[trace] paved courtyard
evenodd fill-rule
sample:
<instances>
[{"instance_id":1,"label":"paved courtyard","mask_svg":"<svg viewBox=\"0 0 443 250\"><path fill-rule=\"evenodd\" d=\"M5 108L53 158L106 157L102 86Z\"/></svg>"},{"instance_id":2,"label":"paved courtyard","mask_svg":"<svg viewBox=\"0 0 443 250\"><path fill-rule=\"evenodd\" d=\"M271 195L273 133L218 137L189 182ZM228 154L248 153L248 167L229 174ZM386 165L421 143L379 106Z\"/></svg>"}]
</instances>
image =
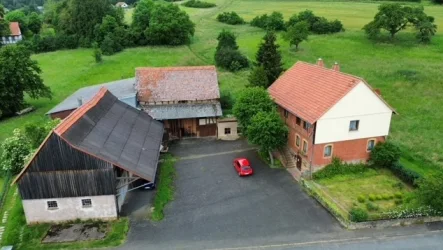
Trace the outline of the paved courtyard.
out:
<instances>
[{"instance_id":1,"label":"paved courtyard","mask_svg":"<svg viewBox=\"0 0 443 250\"><path fill-rule=\"evenodd\" d=\"M122 248L129 249L195 249L214 248L218 246L242 246L246 242L251 245L257 245L264 244L263 240L270 237L276 240L283 239L297 235L301 239L310 240L321 234L339 233L343 230L334 218L314 200L304 193L300 187L284 169L271 169L257 157L256 150L242 140L229 142L204 139L197 140L191 139L181 141L171 147L171 152L179 159L176 165L177 173L175 199L167 206L165 211L166 215L163 221L156 223L138 218L132 220L128 241ZM253 176L242 178L238 177L232 165L232 160L237 157L248 157L255 172Z\"/></svg>"}]
</instances>

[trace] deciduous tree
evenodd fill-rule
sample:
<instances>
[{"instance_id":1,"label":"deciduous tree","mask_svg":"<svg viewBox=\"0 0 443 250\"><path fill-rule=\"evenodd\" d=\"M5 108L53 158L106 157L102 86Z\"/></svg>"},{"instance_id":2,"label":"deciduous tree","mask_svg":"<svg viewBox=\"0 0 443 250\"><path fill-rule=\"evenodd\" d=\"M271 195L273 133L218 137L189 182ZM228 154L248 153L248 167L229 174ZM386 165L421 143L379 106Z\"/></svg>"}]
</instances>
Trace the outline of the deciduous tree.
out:
<instances>
[{"instance_id":1,"label":"deciduous tree","mask_svg":"<svg viewBox=\"0 0 443 250\"><path fill-rule=\"evenodd\" d=\"M40 33L41 28L43 23L42 18L38 13L34 12L32 12L28 17L28 28L33 34L37 34Z\"/></svg>"},{"instance_id":2,"label":"deciduous tree","mask_svg":"<svg viewBox=\"0 0 443 250\"><path fill-rule=\"evenodd\" d=\"M250 123L250 121L254 115L260 112L270 112L274 110L275 106L268 93L264 88L258 87L250 87L252 88L247 88L241 91L237 97L233 109L233 113L238 120L240 125L245 131L247 134L247 128Z\"/></svg>"},{"instance_id":3,"label":"deciduous tree","mask_svg":"<svg viewBox=\"0 0 443 250\"><path fill-rule=\"evenodd\" d=\"M149 27L145 30L145 35L147 39L148 43L155 45L180 45L189 43L191 38L194 34L195 30L195 24L190 19L188 14L176 5L172 4L157 4L152 11L149 23Z\"/></svg>"},{"instance_id":4,"label":"deciduous tree","mask_svg":"<svg viewBox=\"0 0 443 250\"><path fill-rule=\"evenodd\" d=\"M247 137L250 142L254 144L258 145L263 152L268 152L271 160L271 165L274 165L272 151L284 146L287 142L288 129L287 128L276 111L275 109L269 112L259 112L253 116L247 128Z\"/></svg>"},{"instance_id":5,"label":"deciduous tree","mask_svg":"<svg viewBox=\"0 0 443 250\"><path fill-rule=\"evenodd\" d=\"M19 173L24 166L26 157L31 153L31 147L29 141L23 133L19 129L15 129L12 136L5 139L0 148L1 148L0 163L2 170L6 172L9 171L13 174Z\"/></svg>"},{"instance_id":6,"label":"deciduous tree","mask_svg":"<svg viewBox=\"0 0 443 250\"><path fill-rule=\"evenodd\" d=\"M302 22L298 22L288 28L286 33L284 33L283 38L287 41L288 41L290 45L295 45L295 48L298 49L300 43L303 41L307 40L309 33L309 26L307 22L303 21Z\"/></svg>"},{"instance_id":7,"label":"deciduous tree","mask_svg":"<svg viewBox=\"0 0 443 250\"><path fill-rule=\"evenodd\" d=\"M443 192L440 190L443 190L443 171L439 169L439 171L429 174L425 176L418 181L418 196L422 203L430 206L439 212L443 212Z\"/></svg>"},{"instance_id":8,"label":"deciduous tree","mask_svg":"<svg viewBox=\"0 0 443 250\"><path fill-rule=\"evenodd\" d=\"M50 89L44 84L42 79L40 76L41 70L36 61L31 60L29 51L23 46L5 46L0 49L0 90L0 112L4 116L9 116L13 114L24 106L24 93L26 93L32 98L46 97L50 99L52 95Z\"/></svg>"}]
</instances>

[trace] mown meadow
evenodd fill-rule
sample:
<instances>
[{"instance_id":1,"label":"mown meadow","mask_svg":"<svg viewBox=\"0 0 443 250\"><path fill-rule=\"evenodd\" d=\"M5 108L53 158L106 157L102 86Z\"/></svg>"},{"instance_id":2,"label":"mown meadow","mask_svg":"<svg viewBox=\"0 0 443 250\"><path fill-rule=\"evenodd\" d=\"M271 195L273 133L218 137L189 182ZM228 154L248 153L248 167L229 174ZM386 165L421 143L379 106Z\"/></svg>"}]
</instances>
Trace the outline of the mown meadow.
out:
<instances>
[{"instance_id":1,"label":"mown meadow","mask_svg":"<svg viewBox=\"0 0 443 250\"><path fill-rule=\"evenodd\" d=\"M368 40L361 29L367 23L371 21L380 2L298 1L281 0L277 1L253 0L207 0L217 4L216 8L199 9L180 7L187 11L196 25L195 35L190 45L177 47L144 47L128 49L113 56L105 57L102 63L96 65L90 49L67 50L35 55L32 57L38 61L43 71L44 82L54 91L54 99L27 100L38 110L28 115L0 122L0 141L9 136L14 128L23 126L28 122L37 122L45 118L44 113L79 88L86 86L134 76L135 67L146 66L174 66L214 64L214 53L217 42L216 37L222 29L232 30L236 34L240 50L252 60L265 31L247 24L233 26L216 22L216 16L223 11L235 11L247 21L258 15L275 11L282 12L286 20L293 14L310 8L317 15L342 21L347 31L332 35L311 35L306 42L301 43L299 51L295 51L283 40L279 39L285 67L289 68L292 64L299 60L314 62L321 57L329 68L335 62L339 62L342 71L362 77L375 88L379 88L383 96L399 113L392 121L390 138L403 149L404 155L413 165L418 167L434 165L443 167L443 108L443 20L443 6L436 6L425 2L425 12L435 17L435 22L438 26L438 32L429 45L418 44L414 34L408 30L400 32L394 40L387 39L378 43ZM247 84L248 70L233 73L219 70L220 91L230 91L234 95ZM131 9L126 14L126 21L130 22Z\"/></svg>"}]
</instances>

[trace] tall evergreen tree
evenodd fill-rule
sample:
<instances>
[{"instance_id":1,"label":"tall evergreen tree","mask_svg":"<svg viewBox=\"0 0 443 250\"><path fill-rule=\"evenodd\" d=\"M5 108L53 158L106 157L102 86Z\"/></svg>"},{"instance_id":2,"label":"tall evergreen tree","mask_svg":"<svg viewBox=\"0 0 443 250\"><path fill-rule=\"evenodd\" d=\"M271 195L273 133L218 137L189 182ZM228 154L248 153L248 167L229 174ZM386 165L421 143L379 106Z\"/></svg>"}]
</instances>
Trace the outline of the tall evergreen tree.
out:
<instances>
[{"instance_id":1,"label":"tall evergreen tree","mask_svg":"<svg viewBox=\"0 0 443 250\"><path fill-rule=\"evenodd\" d=\"M256 62L257 66L262 66L266 73L268 80L269 84L272 84L280 75L283 71L283 65L281 61L282 59L281 55L279 49L278 51L279 46L276 42L276 36L274 31L268 31L262 40L265 40L261 43L256 55Z\"/></svg>"},{"instance_id":2,"label":"tall evergreen tree","mask_svg":"<svg viewBox=\"0 0 443 250\"><path fill-rule=\"evenodd\" d=\"M0 37L8 35L10 33L9 29L9 25L7 20L4 19L5 12L4 8L0 3ZM1 47L1 43L0 45Z\"/></svg>"}]
</instances>

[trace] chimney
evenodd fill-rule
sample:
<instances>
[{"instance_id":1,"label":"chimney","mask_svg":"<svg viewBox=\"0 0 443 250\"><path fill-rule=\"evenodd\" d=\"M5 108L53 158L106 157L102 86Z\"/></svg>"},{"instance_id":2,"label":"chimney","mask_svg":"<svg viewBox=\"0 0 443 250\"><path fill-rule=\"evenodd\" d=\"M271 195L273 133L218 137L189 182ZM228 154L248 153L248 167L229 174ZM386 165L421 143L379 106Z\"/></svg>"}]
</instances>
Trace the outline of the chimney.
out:
<instances>
[{"instance_id":1,"label":"chimney","mask_svg":"<svg viewBox=\"0 0 443 250\"><path fill-rule=\"evenodd\" d=\"M324 67L324 63L322 59L320 57L317 61L317 65L323 67Z\"/></svg>"},{"instance_id":2,"label":"chimney","mask_svg":"<svg viewBox=\"0 0 443 250\"><path fill-rule=\"evenodd\" d=\"M335 62L332 68L332 69L336 71L340 71L340 67L338 63L336 62Z\"/></svg>"},{"instance_id":3,"label":"chimney","mask_svg":"<svg viewBox=\"0 0 443 250\"><path fill-rule=\"evenodd\" d=\"M376 91L374 92L380 96L381 96L381 91L382 90L378 89L373 90Z\"/></svg>"},{"instance_id":4,"label":"chimney","mask_svg":"<svg viewBox=\"0 0 443 250\"><path fill-rule=\"evenodd\" d=\"M78 106L78 107L82 106L83 102L82 98L81 97L77 98Z\"/></svg>"}]
</instances>

